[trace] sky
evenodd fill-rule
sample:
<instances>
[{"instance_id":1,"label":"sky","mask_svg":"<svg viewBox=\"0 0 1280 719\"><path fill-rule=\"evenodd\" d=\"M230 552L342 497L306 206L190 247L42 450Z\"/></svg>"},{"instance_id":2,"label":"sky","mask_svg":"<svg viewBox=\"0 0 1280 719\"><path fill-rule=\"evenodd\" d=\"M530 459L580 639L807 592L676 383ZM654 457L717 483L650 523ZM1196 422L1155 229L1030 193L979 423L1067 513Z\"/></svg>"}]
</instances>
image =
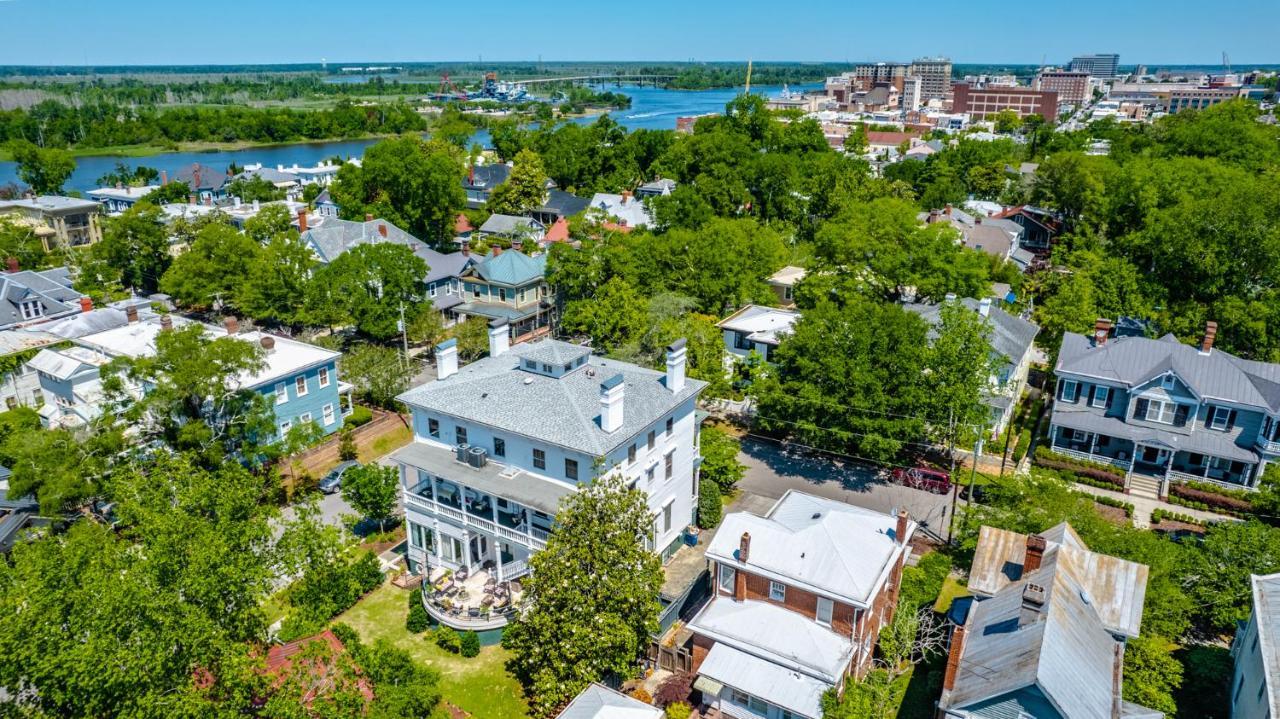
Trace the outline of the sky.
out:
<instances>
[{"instance_id":1,"label":"sky","mask_svg":"<svg viewBox=\"0 0 1280 719\"><path fill-rule=\"evenodd\" d=\"M620 2L573 0L490 0L441 3L437 0L225 0L176 4L173 0L0 0L0 65L110 65L387 62L485 60L777 60L818 61L906 60L925 55L945 55L960 63L1064 63L1077 53L1119 52L1122 64L1218 64L1225 50L1235 65L1280 63L1280 0L1070 0L1021 2L985 0L892 2L857 0L649 0Z\"/></svg>"}]
</instances>

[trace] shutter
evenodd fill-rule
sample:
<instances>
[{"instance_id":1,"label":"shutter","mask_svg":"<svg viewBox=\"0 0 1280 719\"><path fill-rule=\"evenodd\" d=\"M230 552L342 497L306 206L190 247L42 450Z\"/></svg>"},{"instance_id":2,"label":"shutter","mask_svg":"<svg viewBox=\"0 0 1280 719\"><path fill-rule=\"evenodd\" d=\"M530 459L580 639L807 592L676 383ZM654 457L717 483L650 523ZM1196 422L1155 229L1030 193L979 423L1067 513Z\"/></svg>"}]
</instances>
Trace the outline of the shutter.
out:
<instances>
[{"instance_id":1,"label":"shutter","mask_svg":"<svg viewBox=\"0 0 1280 719\"><path fill-rule=\"evenodd\" d=\"M1209 406L1204 423L1206 428L1211 428L1213 423L1217 408L1214 406Z\"/></svg>"},{"instance_id":2,"label":"shutter","mask_svg":"<svg viewBox=\"0 0 1280 719\"><path fill-rule=\"evenodd\" d=\"M1230 430L1234 427L1234 423L1238 412L1234 409L1230 411L1228 417L1226 430Z\"/></svg>"},{"instance_id":3,"label":"shutter","mask_svg":"<svg viewBox=\"0 0 1280 719\"><path fill-rule=\"evenodd\" d=\"M1116 393L1116 389L1112 388L1108 390L1105 406L1106 409L1110 409L1112 408Z\"/></svg>"},{"instance_id":4,"label":"shutter","mask_svg":"<svg viewBox=\"0 0 1280 719\"><path fill-rule=\"evenodd\" d=\"M1137 400L1135 408L1134 418L1140 420L1145 420L1146 418L1149 401L1141 398Z\"/></svg>"},{"instance_id":5,"label":"shutter","mask_svg":"<svg viewBox=\"0 0 1280 719\"><path fill-rule=\"evenodd\" d=\"M1189 412L1189 406L1184 404L1177 404L1175 411L1175 415L1174 422L1175 426L1185 426Z\"/></svg>"}]
</instances>

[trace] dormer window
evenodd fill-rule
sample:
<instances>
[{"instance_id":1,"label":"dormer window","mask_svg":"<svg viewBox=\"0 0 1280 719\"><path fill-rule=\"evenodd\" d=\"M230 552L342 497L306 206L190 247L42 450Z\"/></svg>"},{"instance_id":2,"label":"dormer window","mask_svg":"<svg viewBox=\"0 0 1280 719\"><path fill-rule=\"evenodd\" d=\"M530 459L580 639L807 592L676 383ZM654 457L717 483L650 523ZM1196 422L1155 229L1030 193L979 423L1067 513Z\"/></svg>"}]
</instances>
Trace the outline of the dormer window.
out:
<instances>
[{"instance_id":1,"label":"dormer window","mask_svg":"<svg viewBox=\"0 0 1280 719\"><path fill-rule=\"evenodd\" d=\"M29 300L20 303L20 310L22 319L27 320L44 316L44 310L43 306L39 301Z\"/></svg>"},{"instance_id":2,"label":"dormer window","mask_svg":"<svg viewBox=\"0 0 1280 719\"><path fill-rule=\"evenodd\" d=\"M1176 378L1171 374L1164 374L1161 379L1161 388L1171 390L1176 388Z\"/></svg>"}]
</instances>

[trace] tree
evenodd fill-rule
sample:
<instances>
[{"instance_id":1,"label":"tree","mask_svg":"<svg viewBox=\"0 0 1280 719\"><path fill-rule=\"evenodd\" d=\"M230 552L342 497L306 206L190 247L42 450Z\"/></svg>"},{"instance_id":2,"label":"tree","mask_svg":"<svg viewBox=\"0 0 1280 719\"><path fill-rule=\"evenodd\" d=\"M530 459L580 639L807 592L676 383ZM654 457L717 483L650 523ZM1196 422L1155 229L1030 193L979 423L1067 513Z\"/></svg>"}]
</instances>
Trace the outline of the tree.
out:
<instances>
[{"instance_id":1,"label":"tree","mask_svg":"<svg viewBox=\"0 0 1280 719\"><path fill-rule=\"evenodd\" d=\"M228 224L212 223L201 228L191 246L174 260L161 279L160 288L182 306L203 309L219 307L238 307L238 297L246 276L262 265L261 248L255 241Z\"/></svg>"},{"instance_id":2,"label":"tree","mask_svg":"<svg viewBox=\"0 0 1280 719\"><path fill-rule=\"evenodd\" d=\"M374 463L349 468L343 475L341 489L343 498L354 508L365 516L378 522L380 532L385 530L385 521L393 515L399 494L398 472L395 468Z\"/></svg>"},{"instance_id":3,"label":"tree","mask_svg":"<svg viewBox=\"0 0 1280 719\"><path fill-rule=\"evenodd\" d=\"M17 259L22 269L41 269L49 263L50 255L45 252L43 243L32 226L11 220L8 216L0 216L0 256Z\"/></svg>"},{"instance_id":4,"label":"tree","mask_svg":"<svg viewBox=\"0 0 1280 719\"><path fill-rule=\"evenodd\" d=\"M413 134L380 141L367 149L361 165L344 164L329 191L347 219L362 219L367 212L384 218L442 249L452 239L454 217L467 204L462 182L465 170L460 149L440 140L425 141Z\"/></svg>"},{"instance_id":5,"label":"tree","mask_svg":"<svg viewBox=\"0 0 1280 719\"><path fill-rule=\"evenodd\" d=\"M531 150L523 149L516 155L512 169L507 180L494 189L487 203L487 208L491 213L521 216L542 205L545 201L547 176L539 155Z\"/></svg>"},{"instance_id":6,"label":"tree","mask_svg":"<svg viewBox=\"0 0 1280 719\"><path fill-rule=\"evenodd\" d=\"M159 172L153 168L140 165L133 168L123 162L117 161L113 170L106 173L95 182L101 187L112 187L116 186L133 187L140 187L156 180L159 176Z\"/></svg>"},{"instance_id":7,"label":"tree","mask_svg":"<svg viewBox=\"0 0 1280 719\"><path fill-rule=\"evenodd\" d=\"M457 347L459 359L465 361L471 361L486 354L489 348L488 341L488 323L484 317L472 316L463 321L456 323L449 331L449 336L457 341Z\"/></svg>"},{"instance_id":8,"label":"tree","mask_svg":"<svg viewBox=\"0 0 1280 719\"><path fill-rule=\"evenodd\" d=\"M1205 627L1218 632L1228 632L1240 621L1248 618L1251 608L1251 574L1270 574L1280 570L1280 530L1255 521L1214 523L1209 529L1191 563L1190 592L1197 605Z\"/></svg>"},{"instance_id":9,"label":"tree","mask_svg":"<svg viewBox=\"0 0 1280 719\"><path fill-rule=\"evenodd\" d=\"M1011 134L1017 131L1024 125L1016 110L1005 109L998 112L991 118L996 132L1003 134Z\"/></svg>"},{"instance_id":10,"label":"tree","mask_svg":"<svg viewBox=\"0 0 1280 719\"><path fill-rule=\"evenodd\" d=\"M125 286L145 294L158 292L162 277L172 262L163 214L159 208L148 203L139 202L119 216L106 221L102 240L91 247L90 253L119 276L119 280Z\"/></svg>"},{"instance_id":11,"label":"tree","mask_svg":"<svg viewBox=\"0 0 1280 719\"><path fill-rule=\"evenodd\" d=\"M707 426L701 429L701 451L703 462L700 472L702 479L714 482L722 492L728 492L742 477L746 468L737 458L740 448L740 440L717 426Z\"/></svg>"},{"instance_id":12,"label":"tree","mask_svg":"<svg viewBox=\"0 0 1280 719\"><path fill-rule=\"evenodd\" d=\"M984 433L991 412L982 401L990 389L995 367L990 342L991 327L989 322L957 301L943 303L940 309L940 319L927 358L928 370L925 381L930 402L928 411L933 435L942 443L952 446L963 438L975 438Z\"/></svg>"},{"instance_id":13,"label":"tree","mask_svg":"<svg viewBox=\"0 0 1280 719\"><path fill-rule=\"evenodd\" d=\"M250 266L240 284L237 302L242 311L260 321L276 323L295 328L305 325L323 325L327 318L325 312L314 304L313 279L317 262L314 254L295 231L273 234L259 253L259 261Z\"/></svg>"},{"instance_id":14,"label":"tree","mask_svg":"<svg viewBox=\"0 0 1280 719\"><path fill-rule=\"evenodd\" d=\"M525 686L536 716L549 716L589 683L610 675L629 676L635 673L636 661L658 626L658 592L662 583L662 570L657 556L644 548L643 538L650 535L652 524L644 492L627 488L620 476L606 476L564 499L556 515L557 525L545 548L531 558L533 572L524 585L531 607L515 619L504 632L503 646L513 652L510 667Z\"/></svg>"},{"instance_id":15,"label":"tree","mask_svg":"<svg viewBox=\"0 0 1280 719\"><path fill-rule=\"evenodd\" d=\"M1174 703L1173 694L1181 685L1183 678L1183 666L1170 654L1175 645L1162 638L1145 635L1128 640L1125 647L1123 696L1125 700L1173 716L1177 714L1179 707Z\"/></svg>"},{"instance_id":16,"label":"tree","mask_svg":"<svg viewBox=\"0 0 1280 719\"><path fill-rule=\"evenodd\" d=\"M413 373L412 367L407 366L400 352L392 348L363 343L355 346L344 355L342 363L343 374L356 388L367 402L378 407L394 409L397 396L409 388Z\"/></svg>"},{"instance_id":17,"label":"tree","mask_svg":"<svg viewBox=\"0 0 1280 719\"><path fill-rule=\"evenodd\" d=\"M704 529L711 529L719 525L723 515L722 497L719 485L710 479L702 478L699 483L699 493L697 509L697 525Z\"/></svg>"},{"instance_id":18,"label":"tree","mask_svg":"<svg viewBox=\"0 0 1280 719\"><path fill-rule=\"evenodd\" d=\"M358 449L354 437L354 431L350 425L344 424L339 433L339 459L342 461L351 461L358 459Z\"/></svg>"},{"instance_id":19,"label":"tree","mask_svg":"<svg viewBox=\"0 0 1280 719\"><path fill-rule=\"evenodd\" d=\"M426 311L429 305L425 300L423 282L427 269L426 263L405 246L394 244L361 244L343 253L320 272L316 281L327 284L340 300L360 332L378 340L388 340L401 332L401 320L412 321L420 311Z\"/></svg>"},{"instance_id":20,"label":"tree","mask_svg":"<svg viewBox=\"0 0 1280 719\"><path fill-rule=\"evenodd\" d=\"M443 317L439 311L430 308L419 312L408 326L408 338L412 343L433 347L445 339L447 333Z\"/></svg>"},{"instance_id":21,"label":"tree","mask_svg":"<svg viewBox=\"0 0 1280 719\"><path fill-rule=\"evenodd\" d=\"M21 180L31 187L32 191L38 195L55 195L60 193L64 185L76 168L76 164L71 154L65 150L46 148L42 148L26 140L15 140L10 143L9 150L18 167L18 174Z\"/></svg>"},{"instance_id":22,"label":"tree","mask_svg":"<svg viewBox=\"0 0 1280 719\"><path fill-rule=\"evenodd\" d=\"M226 191L230 197L238 198L242 202L251 203L256 201L261 202L271 202L285 199L286 193L284 189L278 187L270 181L258 175L237 177L227 184Z\"/></svg>"},{"instance_id":23,"label":"tree","mask_svg":"<svg viewBox=\"0 0 1280 719\"><path fill-rule=\"evenodd\" d=\"M3 450L6 464L12 472L8 492L11 497L33 496L39 502L42 514L52 517L80 509L103 493L103 478L124 446L122 432L104 421L95 423L85 432L76 433L65 429L42 429L38 427L15 430L4 439Z\"/></svg>"},{"instance_id":24,"label":"tree","mask_svg":"<svg viewBox=\"0 0 1280 719\"><path fill-rule=\"evenodd\" d=\"M620 277L615 277L606 282L594 298L572 301L567 305L564 315L564 327L568 330L586 333L591 337L593 346L607 352L634 339L645 325L645 302L626 280Z\"/></svg>"},{"instance_id":25,"label":"tree","mask_svg":"<svg viewBox=\"0 0 1280 719\"><path fill-rule=\"evenodd\" d=\"M191 193L188 184L184 182L172 181L153 190L142 197L140 201L149 203L158 206L171 203L188 203Z\"/></svg>"}]
</instances>

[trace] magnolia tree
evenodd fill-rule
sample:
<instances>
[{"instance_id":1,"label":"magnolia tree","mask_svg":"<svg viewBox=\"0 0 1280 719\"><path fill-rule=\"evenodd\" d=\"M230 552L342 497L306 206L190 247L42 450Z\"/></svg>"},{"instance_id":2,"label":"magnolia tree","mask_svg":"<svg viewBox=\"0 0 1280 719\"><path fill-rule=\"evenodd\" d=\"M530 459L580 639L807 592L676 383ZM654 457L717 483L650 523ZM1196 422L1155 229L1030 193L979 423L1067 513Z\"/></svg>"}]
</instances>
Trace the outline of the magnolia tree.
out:
<instances>
[{"instance_id":1,"label":"magnolia tree","mask_svg":"<svg viewBox=\"0 0 1280 719\"><path fill-rule=\"evenodd\" d=\"M663 577L659 558L645 547L644 538L650 534L652 522L643 491L627 488L620 476L609 476L566 498L556 515L557 526L544 549L531 559L533 573L524 586L530 605L505 631L502 645L515 653L510 665L529 695L535 716L551 716L590 683L610 675L633 676L649 636L657 630L660 607L658 596Z\"/></svg>"}]
</instances>

